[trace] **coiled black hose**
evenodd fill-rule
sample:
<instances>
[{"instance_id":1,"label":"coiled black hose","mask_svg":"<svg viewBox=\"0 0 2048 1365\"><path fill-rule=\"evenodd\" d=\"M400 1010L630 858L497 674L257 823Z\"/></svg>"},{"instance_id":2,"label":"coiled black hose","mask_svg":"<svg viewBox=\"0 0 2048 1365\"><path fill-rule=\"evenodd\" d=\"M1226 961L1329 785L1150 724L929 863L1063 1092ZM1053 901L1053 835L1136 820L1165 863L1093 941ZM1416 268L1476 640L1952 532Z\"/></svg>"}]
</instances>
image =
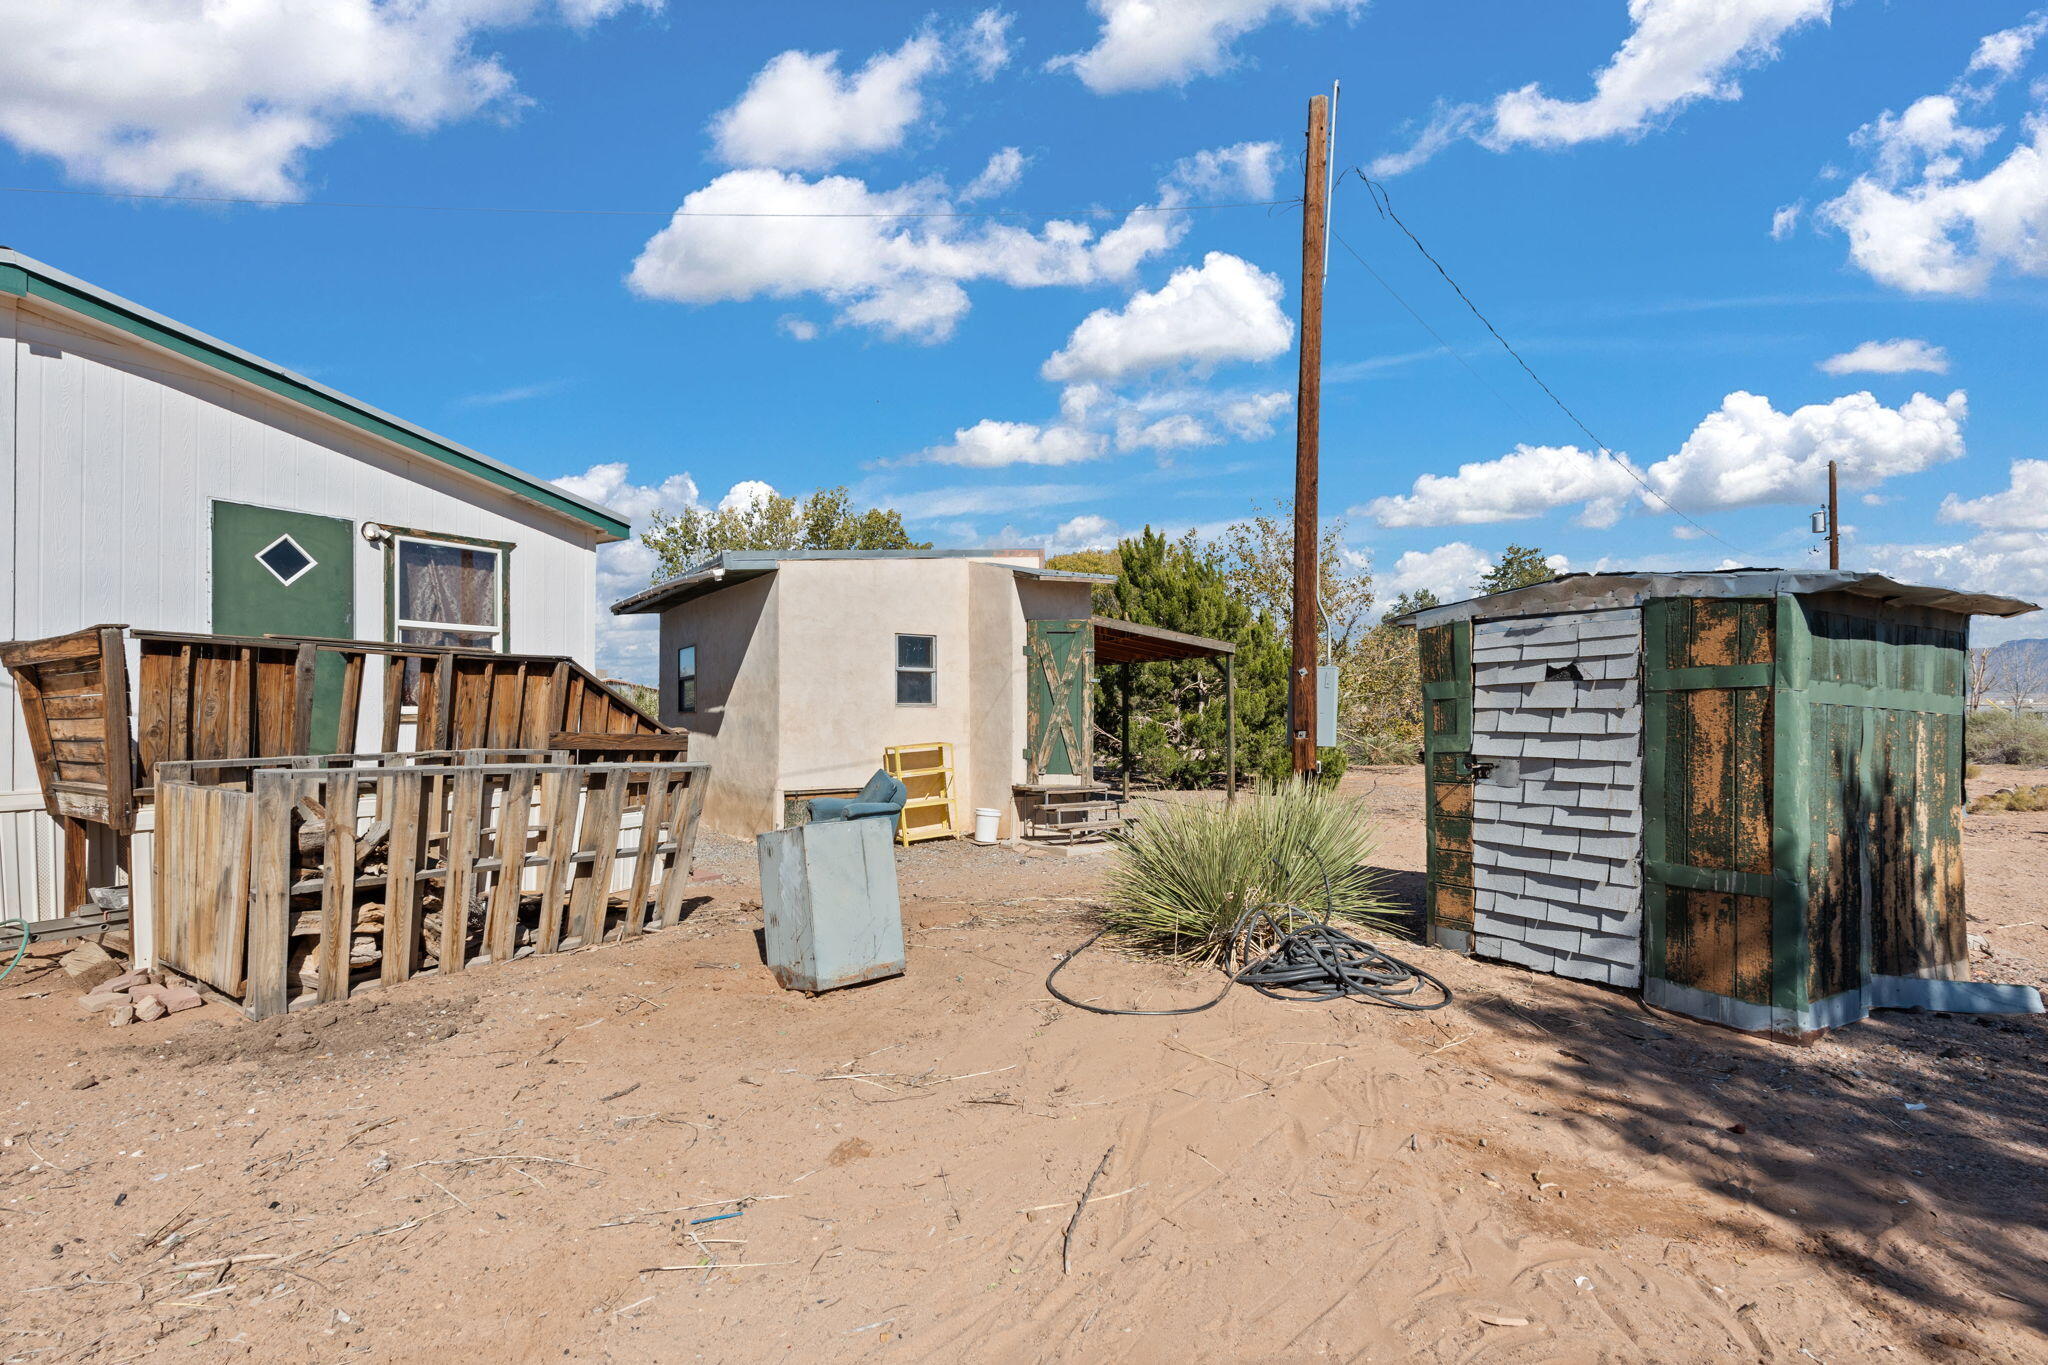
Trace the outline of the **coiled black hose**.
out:
<instances>
[{"instance_id":1,"label":"coiled black hose","mask_svg":"<svg viewBox=\"0 0 2048 1365\"><path fill-rule=\"evenodd\" d=\"M1276 945L1227 977L1223 988L1213 998L1193 1006L1160 1010L1113 1009L1086 1003L1063 993L1055 984L1055 977L1110 930L1101 930L1063 957L1047 975L1045 988L1055 998L1078 1009L1105 1015L1158 1016L1191 1015L1214 1007L1239 983L1275 999L1320 1003L1340 999L1362 999L1405 1010L1421 1012L1439 1009L1451 1002L1452 992L1440 979L1331 924L1328 913L1316 917L1294 908L1257 907L1242 915L1233 931L1230 960L1243 960L1263 931L1278 936Z\"/></svg>"}]
</instances>

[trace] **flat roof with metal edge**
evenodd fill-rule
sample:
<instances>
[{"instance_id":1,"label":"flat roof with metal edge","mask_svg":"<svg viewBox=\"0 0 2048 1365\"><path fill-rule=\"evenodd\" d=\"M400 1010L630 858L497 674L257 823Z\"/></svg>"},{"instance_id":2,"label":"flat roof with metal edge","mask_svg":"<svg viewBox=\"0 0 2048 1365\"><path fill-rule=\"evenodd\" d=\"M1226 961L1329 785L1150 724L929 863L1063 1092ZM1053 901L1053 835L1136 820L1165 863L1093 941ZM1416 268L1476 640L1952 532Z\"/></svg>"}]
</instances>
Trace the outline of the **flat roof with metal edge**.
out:
<instances>
[{"instance_id":1,"label":"flat roof with metal edge","mask_svg":"<svg viewBox=\"0 0 2048 1365\"><path fill-rule=\"evenodd\" d=\"M554 512L596 528L602 540L622 540L631 534L631 524L615 511L369 405L11 249L0 246L0 293L41 301L121 331L397 445Z\"/></svg>"},{"instance_id":2,"label":"flat roof with metal edge","mask_svg":"<svg viewBox=\"0 0 2048 1365\"><path fill-rule=\"evenodd\" d=\"M1395 623L1423 627L1479 618L1485 619L1631 607L1658 598L1756 598L1836 592L1962 614L2010 617L2038 610L2038 604L1998 595L1968 593L1948 588L1905 584L1876 573L1842 570L1800 570L1743 568L1700 572L1568 574L1529 586L1414 611L1395 618Z\"/></svg>"},{"instance_id":3,"label":"flat roof with metal edge","mask_svg":"<svg viewBox=\"0 0 2048 1365\"><path fill-rule=\"evenodd\" d=\"M615 603L610 610L617 615L653 613L690 599L775 572L782 563L792 561L970 559L994 562L1029 557L1039 561L1034 564L998 564L1020 575L1046 581L1111 583L1115 577L1043 568L1044 551L1033 548L1001 549L805 550L734 550L719 552L675 576Z\"/></svg>"}]
</instances>

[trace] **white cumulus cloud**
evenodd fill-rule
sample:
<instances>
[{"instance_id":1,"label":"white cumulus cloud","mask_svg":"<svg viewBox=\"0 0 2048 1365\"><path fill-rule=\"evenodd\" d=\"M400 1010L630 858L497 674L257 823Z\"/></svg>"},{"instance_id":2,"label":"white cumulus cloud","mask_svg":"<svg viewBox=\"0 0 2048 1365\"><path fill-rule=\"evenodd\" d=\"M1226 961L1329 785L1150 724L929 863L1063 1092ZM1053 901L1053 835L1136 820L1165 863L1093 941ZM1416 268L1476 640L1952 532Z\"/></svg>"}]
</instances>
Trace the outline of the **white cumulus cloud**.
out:
<instances>
[{"instance_id":1,"label":"white cumulus cloud","mask_svg":"<svg viewBox=\"0 0 2048 1365\"><path fill-rule=\"evenodd\" d=\"M1102 20L1096 45L1086 51L1059 57L1047 65L1055 69L1072 69L1093 92L1107 94L1183 84L1199 76L1217 74L1235 64L1234 42L1244 35L1282 16L1307 25L1334 15L1353 15L1363 10L1366 0L1090 0L1090 7Z\"/></svg>"},{"instance_id":2,"label":"white cumulus cloud","mask_svg":"<svg viewBox=\"0 0 2048 1365\"><path fill-rule=\"evenodd\" d=\"M1491 557L1467 542L1456 541L1425 551L1408 551L1399 556L1391 572L1385 576L1382 586L1389 598L1402 594L1429 591L1445 602L1465 599L1476 594L1479 580L1491 566Z\"/></svg>"},{"instance_id":3,"label":"white cumulus cloud","mask_svg":"<svg viewBox=\"0 0 2048 1365\"><path fill-rule=\"evenodd\" d=\"M1796 229L1804 208L1803 200L1779 207L1773 213L1770 228L1770 236L1775 241L1781 241L1789 238Z\"/></svg>"},{"instance_id":4,"label":"white cumulus cloud","mask_svg":"<svg viewBox=\"0 0 2048 1365\"><path fill-rule=\"evenodd\" d=\"M4 0L0 8L0 135L24 154L53 158L76 180L141 193L186 192L287 199L300 198L306 158L361 120L380 120L417 133L478 115L511 116L523 104L510 69L478 44L489 31L551 21L583 28L631 7L659 9L662 0L283 0L200 3L195 0Z\"/></svg>"},{"instance_id":5,"label":"white cumulus cloud","mask_svg":"<svg viewBox=\"0 0 2048 1365\"><path fill-rule=\"evenodd\" d=\"M1834 0L1629 0L1630 34L1594 78L1593 94L1580 100L1554 98L1533 83L1500 95L1489 105L1454 105L1440 108L1408 148L1374 160L1373 173L1388 177L1414 168L1455 139L1467 135L1495 152L1523 144L1554 149L1602 139L1642 136L1668 117L1701 100L1736 101L1742 93L1736 74L1776 59L1781 38L1799 27L1829 20Z\"/></svg>"},{"instance_id":6,"label":"white cumulus cloud","mask_svg":"<svg viewBox=\"0 0 2048 1365\"><path fill-rule=\"evenodd\" d=\"M598 632L598 668L603 675L655 680L659 624L654 616L613 617L610 605L651 585L657 565L656 555L637 538L655 511L671 514L699 505L699 487L687 472L671 474L652 484L634 483L626 462L607 462L591 466L581 473L552 480L557 487L609 507L635 524L629 539L599 547L597 554L596 593Z\"/></svg>"},{"instance_id":7,"label":"white cumulus cloud","mask_svg":"<svg viewBox=\"0 0 2048 1365\"><path fill-rule=\"evenodd\" d=\"M1961 499L1952 493L1945 497L1938 512L1940 520L1947 522L1971 522L1989 531L2007 532L2048 530L2048 460L2024 459L2013 461L2010 467L2009 487L2003 491L1972 499Z\"/></svg>"},{"instance_id":8,"label":"white cumulus cloud","mask_svg":"<svg viewBox=\"0 0 2048 1365\"><path fill-rule=\"evenodd\" d=\"M692 303L817 295L839 308L839 321L926 343L946 339L971 306L963 283L989 279L1017 288L1084 285L1127 279L1140 263L1173 247L1188 229L1177 214L1135 212L1105 231L1081 222L1053 219L1035 230L1008 224L915 215L945 214L956 202L937 181L921 181L887 190L874 190L857 177L827 176L815 180L766 167L730 171L686 197L673 220L646 243L627 277L630 288L645 297ZM1179 190L1163 187L1158 203L1176 203Z\"/></svg>"},{"instance_id":9,"label":"white cumulus cloud","mask_svg":"<svg viewBox=\"0 0 2048 1365\"><path fill-rule=\"evenodd\" d=\"M769 61L735 104L714 117L711 127L717 154L729 164L819 171L846 159L896 149L924 111L923 81L944 66L944 50L936 35L923 31L893 51L877 54L851 75L841 72L839 52L785 51Z\"/></svg>"},{"instance_id":10,"label":"white cumulus cloud","mask_svg":"<svg viewBox=\"0 0 2048 1365\"><path fill-rule=\"evenodd\" d=\"M977 74L983 80L990 79L1010 62L1012 54L1012 42L1010 32L1013 16L993 8L980 12L971 22L962 37L961 44Z\"/></svg>"},{"instance_id":11,"label":"white cumulus cloud","mask_svg":"<svg viewBox=\"0 0 2048 1365\"><path fill-rule=\"evenodd\" d=\"M1585 504L1580 520L1596 528L1614 524L1626 499L1640 487L1618 460L1572 446L1522 446L1495 460L1463 464L1455 475L1423 474L1416 479L1409 494L1376 498L1360 509L1386 527L1481 524L1532 518L1555 508L1576 503Z\"/></svg>"},{"instance_id":12,"label":"white cumulus cloud","mask_svg":"<svg viewBox=\"0 0 2048 1365\"><path fill-rule=\"evenodd\" d=\"M1028 159L1017 147L1003 147L992 155L982 171L960 192L959 198L965 202L980 200L1007 192L1019 183Z\"/></svg>"},{"instance_id":13,"label":"white cumulus cloud","mask_svg":"<svg viewBox=\"0 0 2048 1365\"><path fill-rule=\"evenodd\" d=\"M2048 83L2036 82L2032 92L2034 106L2000 160L1972 173L2004 133L2002 126L1976 122L1999 89L2021 70L2048 27L2048 11L1982 39L1965 72L1943 93L1923 96L1897 115L1888 110L1855 133L1851 142L1870 156L1870 164L1840 195L1820 206L1815 217L1846 234L1852 262L1879 282L1912 294L1980 294L2001 269L2020 275L2048 275Z\"/></svg>"},{"instance_id":14,"label":"white cumulus cloud","mask_svg":"<svg viewBox=\"0 0 2048 1365\"><path fill-rule=\"evenodd\" d=\"M1278 144L1267 140L1204 150L1177 161L1171 178L1196 194L1207 196L1240 196L1260 200L1272 198L1276 190L1280 153Z\"/></svg>"},{"instance_id":15,"label":"white cumulus cloud","mask_svg":"<svg viewBox=\"0 0 2048 1365\"><path fill-rule=\"evenodd\" d=\"M1921 393L1892 409L1865 391L1779 413L1766 398L1738 390L1699 423L1677 452L1632 476L1637 467L1618 454L1611 458L1575 447L1521 446L1497 459L1462 464L1454 475L1419 475L1407 494L1382 496L1353 511L1391 527L1481 524L1533 518L1562 507L1579 505L1578 524L1595 528L1612 526L1632 501L1655 513L1673 506L1686 511L1813 500L1825 486L1827 463L1836 460L1844 483L1866 487L1963 456L1967 397L1960 389L1942 401ZM1639 478L1658 496L1646 495Z\"/></svg>"},{"instance_id":16,"label":"white cumulus cloud","mask_svg":"<svg viewBox=\"0 0 2048 1365\"><path fill-rule=\"evenodd\" d=\"M1118 381L1142 373L1183 366L1204 373L1223 363L1270 359L1286 351L1292 342L1293 326L1278 305L1284 289L1279 278L1227 252L1209 252L1200 266L1180 268L1158 291L1136 293L1120 310L1098 309L1077 326L1065 346L1043 363L1042 376L1053 381L1093 380Z\"/></svg>"},{"instance_id":17,"label":"white cumulus cloud","mask_svg":"<svg viewBox=\"0 0 2048 1365\"><path fill-rule=\"evenodd\" d=\"M1828 461L1837 460L1844 483L1867 486L1963 456L1962 426L1967 416L1967 396L1959 389L1942 400L1918 393L1896 408L1886 407L1866 391L1782 413L1764 397L1737 390L1696 427L1677 453L1649 467L1649 481L1666 500L1686 510L1811 501L1824 489Z\"/></svg>"},{"instance_id":18,"label":"white cumulus cloud","mask_svg":"<svg viewBox=\"0 0 2048 1365\"><path fill-rule=\"evenodd\" d=\"M1942 374L1949 370L1949 360L1944 349L1919 339L1895 338L1887 341L1865 341L1849 351L1837 354L1818 362L1818 369L1833 375L1860 373L1894 374L1921 371Z\"/></svg>"},{"instance_id":19,"label":"white cumulus cloud","mask_svg":"<svg viewBox=\"0 0 2048 1365\"><path fill-rule=\"evenodd\" d=\"M969 427L956 430L952 442L925 450L919 458L934 463L980 468L996 468L1018 465L1060 466L1095 459L1105 452L1104 438L1097 433L1059 424L1044 426L1031 423L984 419Z\"/></svg>"}]
</instances>

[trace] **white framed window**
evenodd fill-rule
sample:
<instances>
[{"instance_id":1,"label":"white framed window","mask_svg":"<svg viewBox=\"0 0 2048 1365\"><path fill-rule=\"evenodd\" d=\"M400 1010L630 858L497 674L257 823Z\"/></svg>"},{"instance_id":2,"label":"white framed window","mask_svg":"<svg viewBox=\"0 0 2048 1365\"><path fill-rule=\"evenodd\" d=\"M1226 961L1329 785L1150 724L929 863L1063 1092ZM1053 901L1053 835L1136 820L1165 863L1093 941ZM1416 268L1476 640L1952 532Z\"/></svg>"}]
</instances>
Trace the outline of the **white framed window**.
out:
<instances>
[{"instance_id":1,"label":"white framed window","mask_svg":"<svg viewBox=\"0 0 2048 1365\"><path fill-rule=\"evenodd\" d=\"M281 585L290 586L316 567L318 562L289 534L282 534L254 556Z\"/></svg>"},{"instance_id":2,"label":"white framed window","mask_svg":"<svg viewBox=\"0 0 2048 1365\"><path fill-rule=\"evenodd\" d=\"M898 634L896 638L896 700L898 705L936 705L936 637L928 635Z\"/></svg>"},{"instance_id":3,"label":"white framed window","mask_svg":"<svg viewBox=\"0 0 2048 1365\"><path fill-rule=\"evenodd\" d=\"M391 578L393 638L396 643L494 650L505 649L507 598L504 547L403 534L393 537Z\"/></svg>"},{"instance_id":4,"label":"white framed window","mask_svg":"<svg viewBox=\"0 0 2048 1365\"><path fill-rule=\"evenodd\" d=\"M677 676L675 698L676 709L683 713L693 713L696 709L697 675L696 646L680 646L676 652L677 666Z\"/></svg>"}]
</instances>

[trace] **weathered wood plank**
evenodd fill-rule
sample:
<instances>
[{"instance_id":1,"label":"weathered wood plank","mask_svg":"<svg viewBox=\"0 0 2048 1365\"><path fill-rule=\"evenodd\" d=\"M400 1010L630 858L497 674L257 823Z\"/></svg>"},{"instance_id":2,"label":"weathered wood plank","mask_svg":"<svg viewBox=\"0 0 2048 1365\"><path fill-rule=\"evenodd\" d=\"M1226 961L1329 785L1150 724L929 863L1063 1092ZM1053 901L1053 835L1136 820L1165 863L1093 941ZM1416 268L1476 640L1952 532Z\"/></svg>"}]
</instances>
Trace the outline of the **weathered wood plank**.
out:
<instances>
[{"instance_id":1,"label":"weathered wood plank","mask_svg":"<svg viewBox=\"0 0 2048 1365\"><path fill-rule=\"evenodd\" d=\"M476 889L476 872L485 776L475 768L457 768L450 782L451 802L443 863L447 874L443 882L442 926L440 968L445 973L464 970L468 919Z\"/></svg>"},{"instance_id":2,"label":"weathered wood plank","mask_svg":"<svg viewBox=\"0 0 2048 1365\"><path fill-rule=\"evenodd\" d=\"M698 828L707 788L708 771L700 769L687 774L688 785L686 795L682 800L681 820L674 823L676 848L664 882L661 900L661 921L664 928L680 923L682 899L689 885ZM675 812L676 800L671 799L671 812Z\"/></svg>"},{"instance_id":3,"label":"weathered wood plank","mask_svg":"<svg viewBox=\"0 0 2048 1365\"><path fill-rule=\"evenodd\" d=\"M530 828L535 779L529 772L507 778L493 845L499 864L489 905L484 933L484 950L494 963L510 960L515 946L525 856Z\"/></svg>"},{"instance_id":4,"label":"weathered wood plank","mask_svg":"<svg viewBox=\"0 0 2048 1365\"><path fill-rule=\"evenodd\" d=\"M610 877L617 849L627 787L626 773L608 772L601 779L601 784L586 788L588 807L584 821L584 837L578 849L586 849L596 855L586 869L579 868L572 893L571 916L573 931L587 944L598 942L606 932Z\"/></svg>"},{"instance_id":5,"label":"weathered wood plank","mask_svg":"<svg viewBox=\"0 0 2048 1365\"><path fill-rule=\"evenodd\" d=\"M321 936L318 951L318 1000L324 1003L348 998L350 979L350 958L355 921L357 775L351 771L328 776L322 789L326 820L326 834L322 860Z\"/></svg>"},{"instance_id":6,"label":"weathered wood plank","mask_svg":"<svg viewBox=\"0 0 2048 1365\"><path fill-rule=\"evenodd\" d=\"M366 656L360 652L340 651L343 662L343 671L339 718L335 750L339 753L350 753L354 751L360 715Z\"/></svg>"},{"instance_id":7,"label":"weathered wood plank","mask_svg":"<svg viewBox=\"0 0 2048 1365\"><path fill-rule=\"evenodd\" d=\"M243 1003L253 1017L260 1018L283 1012L288 1006L290 907L289 888L296 838L293 826L298 792L289 778L273 777L256 780L251 845L251 895L247 936L247 984Z\"/></svg>"},{"instance_id":8,"label":"weathered wood plank","mask_svg":"<svg viewBox=\"0 0 2048 1365\"><path fill-rule=\"evenodd\" d=\"M645 926L649 908L648 900L654 868L659 856L655 852L669 802L671 779L658 771L650 775L641 816L641 827L634 859L633 876L627 896L622 934L629 937L640 934Z\"/></svg>"},{"instance_id":9,"label":"weathered wood plank","mask_svg":"<svg viewBox=\"0 0 2048 1365\"><path fill-rule=\"evenodd\" d=\"M417 875L425 833L420 810L424 779L408 771L393 777L388 815L391 830L387 838L388 868L385 891L385 927L379 978L387 985L409 978L417 968L420 952L420 911Z\"/></svg>"},{"instance_id":10,"label":"weathered wood plank","mask_svg":"<svg viewBox=\"0 0 2048 1365\"><path fill-rule=\"evenodd\" d=\"M109 625L100 629L101 657L101 689L104 701L102 750L106 771L110 824L124 839L133 827L133 760L130 739L130 717L124 628Z\"/></svg>"},{"instance_id":11,"label":"weathered wood plank","mask_svg":"<svg viewBox=\"0 0 2048 1365\"><path fill-rule=\"evenodd\" d=\"M569 857L576 848L576 826L580 804L580 778L566 772L548 771L540 779L541 805L546 818L542 850L545 856L537 881L540 893L537 952L555 953L563 935L568 886L574 869Z\"/></svg>"}]
</instances>

